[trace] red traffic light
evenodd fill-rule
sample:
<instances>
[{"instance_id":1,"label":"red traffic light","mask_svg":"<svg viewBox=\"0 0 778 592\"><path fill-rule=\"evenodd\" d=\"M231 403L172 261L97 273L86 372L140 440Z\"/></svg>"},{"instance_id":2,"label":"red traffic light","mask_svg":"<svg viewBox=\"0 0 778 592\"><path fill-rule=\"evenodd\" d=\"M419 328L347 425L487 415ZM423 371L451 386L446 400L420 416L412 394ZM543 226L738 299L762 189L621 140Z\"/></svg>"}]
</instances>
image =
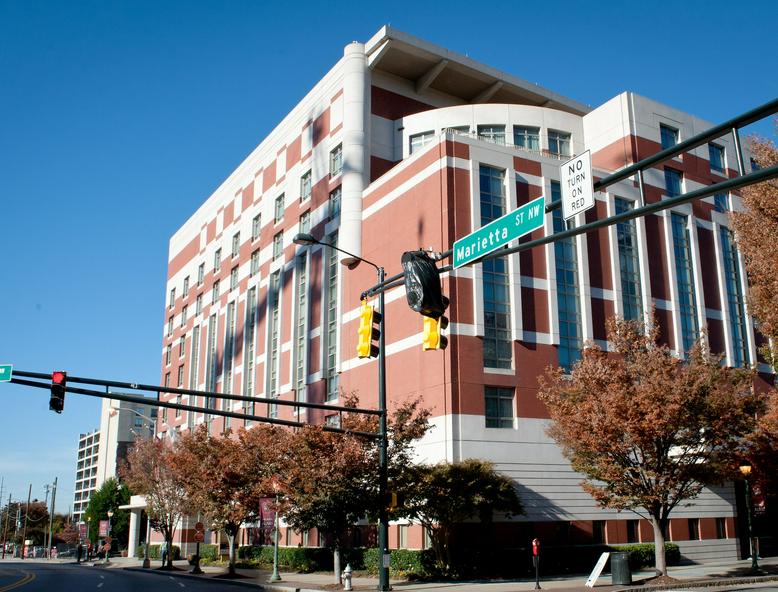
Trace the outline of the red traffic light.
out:
<instances>
[{"instance_id":1,"label":"red traffic light","mask_svg":"<svg viewBox=\"0 0 778 592\"><path fill-rule=\"evenodd\" d=\"M61 385L65 383L67 374L63 371L53 371L51 379L53 384Z\"/></svg>"}]
</instances>

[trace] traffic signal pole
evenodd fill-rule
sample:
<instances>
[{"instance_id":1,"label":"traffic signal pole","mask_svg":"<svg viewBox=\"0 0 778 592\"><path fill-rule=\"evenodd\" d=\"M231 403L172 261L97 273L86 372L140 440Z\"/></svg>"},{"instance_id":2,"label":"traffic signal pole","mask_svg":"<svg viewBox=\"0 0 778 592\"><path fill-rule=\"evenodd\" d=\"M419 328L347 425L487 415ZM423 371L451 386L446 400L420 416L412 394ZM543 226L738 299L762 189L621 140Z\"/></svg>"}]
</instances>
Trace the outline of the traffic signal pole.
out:
<instances>
[{"instance_id":1,"label":"traffic signal pole","mask_svg":"<svg viewBox=\"0 0 778 592\"><path fill-rule=\"evenodd\" d=\"M385 501L388 488L388 437L387 432L386 371L385 334L385 291L381 290L379 294L379 311L381 315L379 323L380 328L378 366L378 406L383 412L379 417L379 498L380 502L379 521L379 545L381 552L381 562L379 566L379 591L390 591L389 578L390 555L388 545L388 512ZM385 277L385 272L383 267L378 267L378 276L379 284L383 284Z\"/></svg>"}]
</instances>

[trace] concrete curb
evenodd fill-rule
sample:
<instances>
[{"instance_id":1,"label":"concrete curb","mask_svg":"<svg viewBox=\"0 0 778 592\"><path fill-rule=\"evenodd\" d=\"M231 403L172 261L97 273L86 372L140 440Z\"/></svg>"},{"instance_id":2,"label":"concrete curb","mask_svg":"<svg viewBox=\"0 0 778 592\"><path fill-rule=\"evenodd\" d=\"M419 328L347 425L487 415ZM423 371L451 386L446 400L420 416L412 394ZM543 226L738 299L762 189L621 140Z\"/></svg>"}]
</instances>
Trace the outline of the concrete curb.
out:
<instances>
[{"instance_id":1,"label":"concrete curb","mask_svg":"<svg viewBox=\"0 0 778 592\"><path fill-rule=\"evenodd\" d=\"M778 574L770 574L761 576L733 577L716 578L692 580L688 581L680 580L674 584L650 585L637 586L622 588L616 588L612 592L639 592L649 590L659 592L669 590L674 590L690 588L698 588L723 587L736 585L753 584L774 581L778 581Z\"/></svg>"}]
</instances>

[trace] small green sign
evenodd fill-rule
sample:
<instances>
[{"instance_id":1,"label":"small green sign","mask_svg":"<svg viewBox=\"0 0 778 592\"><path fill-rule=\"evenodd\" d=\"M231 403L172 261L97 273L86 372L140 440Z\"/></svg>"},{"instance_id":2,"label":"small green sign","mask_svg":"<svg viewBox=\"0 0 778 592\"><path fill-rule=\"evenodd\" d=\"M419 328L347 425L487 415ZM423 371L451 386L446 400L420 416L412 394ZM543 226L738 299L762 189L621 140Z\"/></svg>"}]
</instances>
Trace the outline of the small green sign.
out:
<instances>
[{"instance_id":1,"label":"small green sign","mask_svg":"<svg viewBox=\"0 0 778 592\"><path fill-rule=\"evenodd\" d=\"M472 262L525 235L543 226L545 198L542 196L491 222L465 237L455 241L453 248L453 269L457 268Z\"/></svg>"},{"instance_id":2,"label":"small green sign","mask_svg":"<svg viewBox=\"0 0 778 592\"><path fill-rule=\"evenodd\" d=\"M9 364L7 365L0 365L0 382L7 382L11 381L13 366Z\"/></svg>"}]
</instances>

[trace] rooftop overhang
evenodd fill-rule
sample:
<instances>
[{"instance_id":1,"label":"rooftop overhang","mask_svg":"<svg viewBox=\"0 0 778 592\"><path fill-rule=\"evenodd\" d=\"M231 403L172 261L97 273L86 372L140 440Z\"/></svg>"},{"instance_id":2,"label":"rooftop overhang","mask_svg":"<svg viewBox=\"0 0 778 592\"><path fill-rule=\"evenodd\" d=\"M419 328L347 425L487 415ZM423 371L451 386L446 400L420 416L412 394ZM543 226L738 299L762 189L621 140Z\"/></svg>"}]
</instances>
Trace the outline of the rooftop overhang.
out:
<instances>
[{"instance_id":1,"label":"rooftop overhang","mask_svg":"<svg viewBox=\"0 0 778 592\"><path fill-rule=\"evenodd\" d=\"M579 115L587 114L591 109L585 105L539 86L402 32L385 25L366 45L369 67L374 71L384 72L397 77L411 81L419 95L434 92L446 95L464 103L492 103L530 105L555 109Z\"/></svg>"}]
</instances>

